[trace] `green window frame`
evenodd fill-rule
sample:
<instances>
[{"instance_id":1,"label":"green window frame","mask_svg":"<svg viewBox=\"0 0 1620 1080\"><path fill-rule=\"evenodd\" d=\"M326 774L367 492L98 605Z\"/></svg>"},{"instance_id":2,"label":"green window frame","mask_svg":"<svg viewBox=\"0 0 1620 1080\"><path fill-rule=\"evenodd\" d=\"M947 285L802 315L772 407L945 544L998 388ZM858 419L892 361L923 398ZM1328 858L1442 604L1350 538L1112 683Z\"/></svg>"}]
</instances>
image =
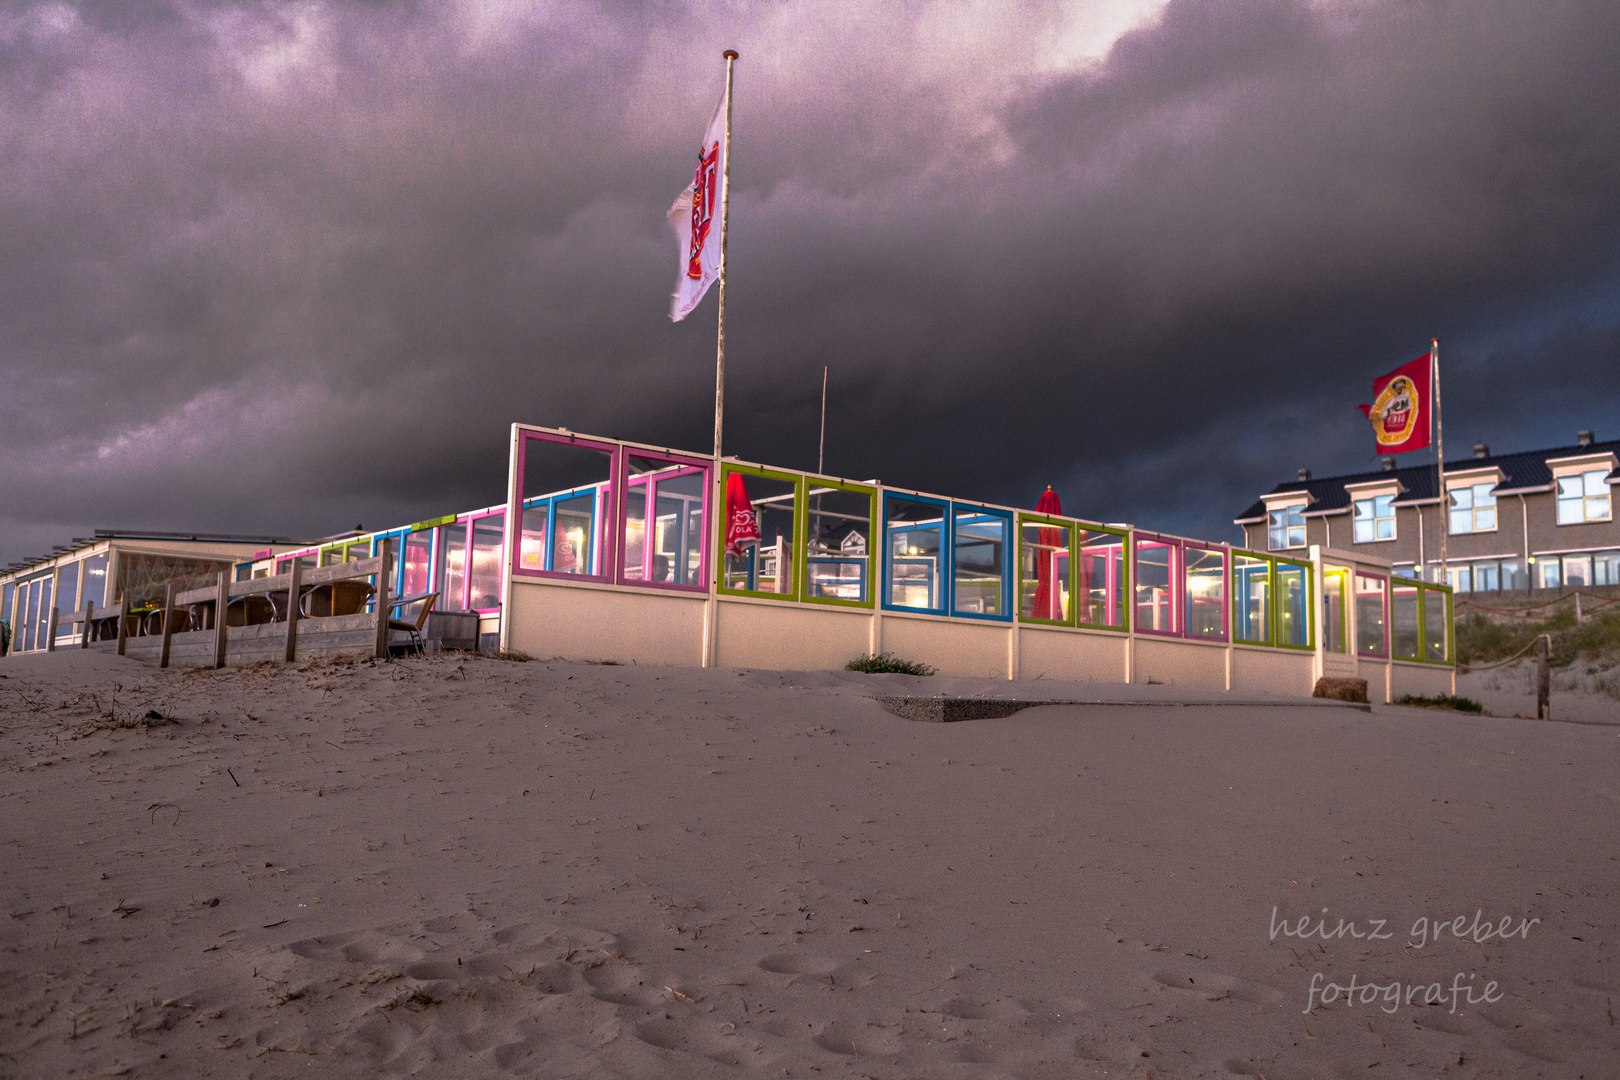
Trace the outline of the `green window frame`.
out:
<instances>
[{"instance_id":1,"label":"green window frame","mask_svg":"<svg viewBox=\"0 0 1620 1080\"><path fill-rule=\"evenodd\" d=\"M1318 623L1317 619L1313 564L1234 548L1231 553L1231 619L1233 643L1302 651L1314 650ZM1257 600L1256 593L1263 590L1264 596Z\"/></svg>"},{"instance_id":2,"label":"green window frame","mask_svg":"<svg viewBox=\"0 0 1620 1080\"><path fill-rule=\"evenodd\" d=\"M729 508L717 512L716 571L720 576L718 591L721 595L754 597L782 601L797 601L803 593L805 476L799 474L754 466L726 463L722 465L721 486L722 507L729 488L729 477L734 474L787 484L792 487L794 503L792 515L793 535L788 555L792 584L786 591L759 588L747 589L727 585L728 559L725 552L726 518ZM781 569L778 565L773 581L780 576ZM755 561L759 559L759 549L755 545ZM757 585L760 579L756 571L755 580Z\"/></svg>"},{"instance_id":3,"label":"green window frame","mask_svg":"<svg viewBox=\"0 0 1620 1080\"><path fill-rule=\"evenodd\" d=\"M878 584L879 565L882 560L882 523L880 518L879 493L876 487L804 473L804 494L800 501L800 520L796 545L801 553L799 577L802 602L829 606L870 609L874 607ZM864 586L864 599L811 595L809 576L812 558L824 558L836 563L848 560L848 556L813 556L810 552L809 518L813 501L818 493L847 492L865 496L867 500L866 552L864 556L866 567Z\"/></svg>"},{"instance_id":4,"label":"green window frame","mask_svg":"<svg viewBox=\"0 0 1620 1080\"><path fill-rule=\"evenodd\" d=\"M1017 516L1017 537L1018 621L1031 624L1074 626L1076 613L1072 592L1073 567L1072 544L1076 527L1074 522L1060 517L1020 512ZM1040 589L1040 569L1043 559L1051 567L1048 589L1054 591L1063 611L1062 618L1043 617L1035 613ZM1046 532L1061 530L1061 536L1049 537ZM1031 543L1028 534L1033 529L1036 539Z\"/></svg>"},{"instance_id":5,"label":"green window frame","mask_svg":"<svg viewBox=\"0 0 1620 1080\"><path fill-rule=\"evenodd\" d=\"M1272 622L1274 647L1296 650L1314 650L1316 628L1313 565L1286 559L1275 559L1272 577L1274 613ZM1291 582L1297 582L1298 590L1297 595L1291 592Z\"/></svg>"},{"instance_id":6,"label":"green window frame","mask_svg":"<svg viewBox=\"0 0 1620 1080\"><path fill-rule=\"evenodd\" d=\"M1419 608L1420 662L1448 665L1454 663L1454 624L1453 617L1454 589L1436 584L1421 586Z\"/></svg>"},{"instance_id":7,"label":"green window frame","mask_svg":"<svg viewBox=\"0 0 1620 1080\"><path fill-rule=\"evenodd\" d=\"M1070 522L1075 530L1071 535L1071 573L1074 581L1071 606L1074 613L1075 625L1082 628L1105 630L1123 633L1128 631L1128 615L1133 596L1132 559L1128 557L1131 542L1127 530L1111 528L1081 520ZM1113 538L1117 543L1106 557L1101 593L1105 609L1111 600L1115 622L1095 622L1088 619L1093 607L1092 599L1097 590L1090 571L1087 553L1099 538L1104 536Z\"/></svg>"}]
</instances>

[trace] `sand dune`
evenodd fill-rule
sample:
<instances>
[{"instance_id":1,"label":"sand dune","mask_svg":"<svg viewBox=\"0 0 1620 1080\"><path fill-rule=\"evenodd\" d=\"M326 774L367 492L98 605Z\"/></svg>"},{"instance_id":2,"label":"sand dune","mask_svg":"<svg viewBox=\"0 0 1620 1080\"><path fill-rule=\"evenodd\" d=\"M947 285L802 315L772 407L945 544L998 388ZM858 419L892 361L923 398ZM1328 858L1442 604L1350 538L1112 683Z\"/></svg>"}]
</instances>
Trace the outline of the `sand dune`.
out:
<instances>
[{"instance_id":1,"label":"sand dune","mask_svg":"<svg viewBox=\"0 0 1620 1080\"><path fill-rule=\"evenodd\" d=\"M899 720L870 699L913 689L1083 700L1175 697L1174 688L1107 688L850 675L633 668L456 657L180 672L71 651L1 664L0 1076L1069 1077L1612 1076L1620 1053L1616 828L1620 728L1324 706L1061 705L1029 709L1010 718L944 725ZM1351 978L1379 985L1377 1002L1320 1000ZM1389 1006L1390 984L1417 998Z\"/></svg>"}]
</instances>

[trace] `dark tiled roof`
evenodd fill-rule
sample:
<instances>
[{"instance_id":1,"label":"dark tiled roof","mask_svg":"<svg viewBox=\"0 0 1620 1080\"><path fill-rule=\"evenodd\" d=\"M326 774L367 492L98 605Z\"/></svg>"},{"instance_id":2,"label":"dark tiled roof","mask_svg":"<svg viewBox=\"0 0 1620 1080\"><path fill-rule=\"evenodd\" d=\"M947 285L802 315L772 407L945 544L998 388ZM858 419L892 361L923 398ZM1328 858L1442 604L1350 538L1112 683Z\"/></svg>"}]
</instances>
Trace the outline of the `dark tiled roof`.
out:
<instances>
[{"instance_id":1,"label":"dark tiled roof","mask_svg":"<svg viewBox=\"0 0 1620 1080\"><path fill-rule=\"evenodd\" d=\"M1398 480L1407 491L1396 501L1398 505L1437 498L1436 471L1432 464L1400 467L1390 471L1379 470L1334 477L1280 483L1267 494L1308 492L1312 499L1308 513L1348 509L1351 501L1345 485L1392 479ZM1547 488L1553 477L1546 460L1610 452L1620 455L1620 439L1583 446L1576 445L1526 452L1447 460L1447 472L1454 473L1479 468L1499 467L1504 475L1499 490ZM1264 519L1266 509L1263 499L1256 501L1236 517L1238 521Z\"/></svg>"}]
</instances>

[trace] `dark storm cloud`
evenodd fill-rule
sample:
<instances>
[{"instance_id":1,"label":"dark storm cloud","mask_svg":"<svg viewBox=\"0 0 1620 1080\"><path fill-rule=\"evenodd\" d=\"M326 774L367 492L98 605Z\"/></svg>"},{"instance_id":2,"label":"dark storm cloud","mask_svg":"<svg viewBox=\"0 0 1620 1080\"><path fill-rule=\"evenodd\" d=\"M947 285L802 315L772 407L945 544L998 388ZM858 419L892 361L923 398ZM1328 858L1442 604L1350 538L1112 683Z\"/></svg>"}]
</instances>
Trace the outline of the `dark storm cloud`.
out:
<instances>
[{"instance_id":1,"label":"dark storm cloud","mask_svg":"<svg viewBox=\"0 0 1620 1080\"><path fill-rule=\"evenodd\" d=\"M850 476L1022 504L1053 482L1070 512L1231 537L1230 515L1301 464L1323 473L1364 468L1368 441L1354 411L1369 378L1443 340L1449 434L1505 450L1570 440L1576 427L1620 428L1613 391L1620 200L1620 15L1610 5L1170 3L1091 60L1044 5L852 12L841 7L566 9L530 5L15 4L0 15L0 446L0 558L10 560L99 525L322 533L488 504L503 498L505 428L514 419L704 450L712 422L713 298L680 326L665 317L676 258L663 213L688 172L694 143L720 90L721 48L739 48L729 305L727 451L779 464L814 466L821 365L832 367L828 468Z\"/></svg>"}]
</instances>

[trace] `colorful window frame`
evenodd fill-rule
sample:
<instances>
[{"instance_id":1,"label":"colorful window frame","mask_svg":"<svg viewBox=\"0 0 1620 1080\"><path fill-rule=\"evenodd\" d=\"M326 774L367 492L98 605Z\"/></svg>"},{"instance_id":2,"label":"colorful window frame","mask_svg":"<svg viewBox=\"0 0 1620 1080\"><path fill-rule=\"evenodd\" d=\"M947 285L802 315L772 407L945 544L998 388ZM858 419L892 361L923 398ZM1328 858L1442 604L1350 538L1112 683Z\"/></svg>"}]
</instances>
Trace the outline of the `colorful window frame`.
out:
<instances>
[{"instance_id":1,"label":"colorful window frame","mask_svg":"<svg viewBox=\"0 0 1620 1080\"><path fill-rule=\"evenodd\" d=\"M1184 586L1181 541L1177 538L1142 532L1132 532L1131 539L1133 571L1132 622L1135 633L1166 637L1182 637L1184 621L1182 610Z\"/></svg>"},{"instance_id":2,"label":"colorful window frame","mask_svg":"<svg viewBox=\"0 0 1620 1080\"><path fill-rule=\"evenodd\" d=\"M948 612L954 617L1007 622L1013 621L1017 602L1012 584L1013 554L1016 549L1013 512L971 503L952 502L950 519L949 600ZM971 548L990 548L987 559L969 561L963 558L963 551ZM979 605L978 611L968 605Z\"/></svg>"},{"instance_id":3,"label":"colorful window frame","mask_svg":"<svg viewBox=\"0 0 1620 1080\"><path fill-rule=\"evenodd\" d=\"M713 459L693 457L620 444L616 470L615 531L617 553L613 563L616 584L666 591L707 593L710 573L714 573L710 539L715 529L715 509L711 504ZM698 545L696 567L691 566L689 557L681 569L671 568L672 581L653 580L661 546L658 525L662 518L658 500L668 497L689 504L689 494L660 495L660 485L678 481L681 487L697 486L701 517L692 531L689 517L676 542L676 554L692 555L684 546L686 536L694 536ZM633 576L629 562L630 547L627 536L631 505L638 493L635 488L641 488L643 533L640 557ZM661 464L664 468L631 476L630 458ZM689 505L676 510L677 518L691 513ZM689 484L691 477L700 478L700 485ZM652 533L652 543L647 543L647 531Z\"/></svg>"},{"instance_id":4,"label":"colorful window frame","mask_svg":"<svg viewBox=\"0 0 1620 1080\"><path fill-rule=\"evenodd\" d=\"M855 484L806 473L803 506L798 547L803 551L800 576L802 601L815 604L871 609L875 607L882 547L877 488ZM867 505L865 535L866 549L863 555L827 552L811 554L810 547L812 541L809 520L817 495L847 493L866 497ZM860 595L855 598L815 594L816 589L812 588L812 570L817 567L831 567L840 571L837 576L814 579L835 582L833 587L847 588L849 583L860 581ZM864 579L857 573L861 562L865 564ZM829 513L821 507L814 511L819 517ZM845 575L844 570L857 570L855 575Z\"/></svg>"},{"instance_id":5,"label":"colorful window frame","mask_svg":"<svg viewBox=\"0 0 1620 1080\"><path fill-rule=\"evenodd\" d=\"M1314 650L1318 622L1315 605L1314 569L1312 564L1252 551L1232 549L1232 639L1234 643L1297 650ZM1263 595L1256 604L1257 591Z\"/></svg>"},{"instance_id":6,"label":"colorful window frame","mask_svg":"<svg viewBox=\"0 0 1620 1080\"><path fill-rule=\"evenodd\" d=\"M1390 641L1389 628L1390 615L1389 602L1391 580L1388 576L1368 573L1357 570L1353 576L1354 622L1356 655L1379 659L1388 658Z\"/></svg>"},{"instance_id":7,"label":"colorful window frame","mask_svg":"<svg viewBox=\"0 0 1620 1080\"><path fill-rule=\"evenodd\" d=\"M767 575L764 560L765 547L758 543L747 545L749 565L746 578L756 586L739 588L726 585L727 555L725 548L727 519L732 510L728 504L716 518L717 534L713 541L721 574L718 591L721 595L746 596L788 601L799 600L804 590L806 507L806 481L804 475L741 464L725 463L722 467L720 491L723 499L729 499L731 475L764 480L789 485L792 490L792 536L787 545L786 568L782 566L783 553L777 552L775 568ZM790 576L790 586L785 590L777 588L784 569ZM757 492L749 492L750 502L758 509ZM758 587L767 579L773 583L773 588Z\"/></svg>"},{"instance_id":8,"label":"colorful window frame","mask_svg":"<svg viewBox=\"0 0 1620 1080\"><path fill-rule=\"evenodd\" d=\"M1017 575L1019 587L1018 620L1023 623L1074 626L1076 610L1073 582L1074 573L1073 542L1077 530L1076 523L1063 518L1020 512L1018 516Z\"/></svg>"},{"instance_id":9,"label":"colorful window frame","mask_svg":"<svg viewBox=\"0 0 1620 1080\"><path fill-rule=\"evenodd\" d=\"M1132 605L1132 559L1128 557L1129 537L1127 530L1110 528L1078 520L1071 547L1071 571L1073 575L1072 607L1075 613L1075 625L1084 628L1128 632ZM1100 590L1102 610L1113 613L1113 621L1098 621L1092 618ZM1095 564L1100 558L1102 569L1100 589Z\"/></svg>"},{"instance_id":10,"label":"colorful window frame","mask_svg":"<svg viewBox=\"0 0 1620 1080\"><path fill-rule=\"evenodd\" d=\"M1132 568L1131 611L1135 633L1153 636L1215 642L1227 642L1230 611L1230 561L1227 548L1155 533L1135 532L1131 534Z\"/></svg>"},{"instance_id":11,"label":"colorful window frame","mask_svg":"<svg viewBox=\"0 0 1620 1080\"><path fill-rule=\"evenodd\" d=\"M556 579L574 581L610 582L617 579L618 538L622 532L618 492L624 489L617 484L623 465L621 444L544 431L522 430L515 463L518 520L511 533L519 540L507 557L510 571L518 579ZM525 498L528 448L531 441L576 447L608 454L608 479ZM590 561L594 572L582 573L557 568L556 532L559 502L577 500L586 490L594 490L592 514L594 536L590 538L587 551L570 553L576 558L583 557ZM542 506L544 517L542 549L544 553L538 565L526 561L526 538L534 533L526 518ZM470 578L470 558L464 558L464 575Z\"/></svg>"},{"instance_id":12,"label":"colorful window frame","mask_svg":"<svg viewBox=\"0 0 1620 1080\"><path fill-rule=\"evenodd\" d=\"M1347 567L1330 567L1324 568L1320 624L1324 652L1340 655L1348 653L1349 647L1350 571Z\"/></svg>"},{"instance_id":13,"label":"colorful window frame","mask_svg":"<svg viewBox=\"0 0 1620 1080\"><path fill-rule=\"evenodd\" d=\"M911 493L885 490L883 494L882 517L882 607L896 612L945 616L949 610L949 568L951 505L950 501ZM903 551L896 550L896 544L904 534L937 532L935 548L909 546ZM900 503L938 511L938 518L896 519L895 510ZM925 603L897 603L895 596L897 584L908 597L921 590Z\"/></svg>"}]
</instances>

